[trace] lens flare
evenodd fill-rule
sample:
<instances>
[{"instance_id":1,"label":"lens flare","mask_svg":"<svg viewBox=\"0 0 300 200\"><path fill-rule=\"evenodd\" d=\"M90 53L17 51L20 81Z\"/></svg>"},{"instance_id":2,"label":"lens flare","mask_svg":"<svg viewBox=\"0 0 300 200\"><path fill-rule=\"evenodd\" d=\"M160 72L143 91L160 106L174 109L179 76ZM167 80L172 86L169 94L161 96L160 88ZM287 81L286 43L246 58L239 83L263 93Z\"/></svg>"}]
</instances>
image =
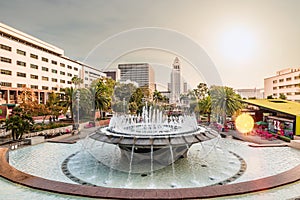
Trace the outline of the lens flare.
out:
<instances>
[{"instance_id":1,"label":"lens flare","mask_svg":"<svg viewBox=\"0 0 300 200\"><path fill-rule=\"evenodd\" d=\"M242 113L244 114L239 115L236 119L235 124L237 130L242 133L246 133L252 131L252 130L254 126L254 121L252 117L248 114Z\"/></svg>"}]
</instances>

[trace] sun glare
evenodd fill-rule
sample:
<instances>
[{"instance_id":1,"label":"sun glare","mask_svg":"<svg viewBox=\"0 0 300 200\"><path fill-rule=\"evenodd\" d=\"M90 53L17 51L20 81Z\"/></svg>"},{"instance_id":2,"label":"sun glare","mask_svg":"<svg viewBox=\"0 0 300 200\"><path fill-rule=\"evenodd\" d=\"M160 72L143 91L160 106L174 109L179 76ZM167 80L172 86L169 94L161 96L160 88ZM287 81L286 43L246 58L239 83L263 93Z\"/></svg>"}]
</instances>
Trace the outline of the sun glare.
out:
<instances>
[{"instance_id":1,"label":"sun glare","mask_svg":"<svg viewBox=\"0 0 300 200\"><path fill-rule=\"evenodd\" d=\"M255 51L255 38L251 31L241 28L233 28L235 29L228 30L223 33L221 39L221 50L223 55L228 59L236 61L244 61L251 58Z\"/></svg>"},{"instance_id":2,"label":"sun glare","mask_svg":"<svg viewBox=\"0 0 300 200\"><path fill-rule=\"evenodd\" d=\"M246 133L252 131L252 130L254 126L254 121L252 117L248 114L242 113L244 114L239 115L236 119L235 123L236 127L236 129L242 133Z\"/></svg>"}]
</instances>

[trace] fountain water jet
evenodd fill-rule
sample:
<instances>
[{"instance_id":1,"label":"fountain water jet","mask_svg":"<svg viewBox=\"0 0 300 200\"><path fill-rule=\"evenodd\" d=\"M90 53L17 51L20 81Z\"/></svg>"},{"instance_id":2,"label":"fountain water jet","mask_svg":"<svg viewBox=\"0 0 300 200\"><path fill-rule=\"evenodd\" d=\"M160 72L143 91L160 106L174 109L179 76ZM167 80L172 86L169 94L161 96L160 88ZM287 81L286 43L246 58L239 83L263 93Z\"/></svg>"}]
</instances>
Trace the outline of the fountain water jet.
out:
<instances>
[{"instance_id":1,"label":"fountain water jet","mask_svg":"<svg viewBox=\"0 0 300 200\"><path fill-rule=\"evenodd\" d=\"M165 116L161 110L148 107L144 107L141 115L125 115L115 114L111 119L108 127L101 128L89 137L95 140L114 145L118 145L121 151L121 158L122 166L117 170L126 171L130 170L130 173L139 173L147 171L152 173L156 170L167 166L171 164L181 157L186 157L188 149L194 144L215 138L219 133L212 131L208 133L204 127L198 126L195 115L193 114L185 114L178 116ZM134 168L133 165L145 165L145 163L151 163L149 169L149 165L145 168ZM131 159L134 153L134 160Z\"/></svg>"}]
</instances>

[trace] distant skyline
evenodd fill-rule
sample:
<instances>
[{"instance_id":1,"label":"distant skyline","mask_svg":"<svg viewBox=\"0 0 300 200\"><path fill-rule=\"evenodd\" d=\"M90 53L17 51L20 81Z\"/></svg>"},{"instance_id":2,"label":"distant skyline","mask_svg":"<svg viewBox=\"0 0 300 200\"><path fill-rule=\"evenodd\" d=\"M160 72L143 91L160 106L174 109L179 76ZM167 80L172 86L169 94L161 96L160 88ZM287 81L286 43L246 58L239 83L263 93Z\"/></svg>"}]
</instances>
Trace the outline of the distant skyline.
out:
<instances>
[{"instance_id":1,"label":"distant skyline","mask_svg":"<svg viewBox=\"0 0 300 200\"><path fill-rule=\"evenodd\" d=\"M127 30L146 27L156 27L173 30L187 36L204 49L215 65L221 77L223 84L235 88L263 88L263 79L275 75L276 71L290 67L300 67L300 1L296 0L199 0L192 1L170 0L159 1L135 0L120 1L114 0L109 1L91 0L86 1L72 0L61 1L57 0L30 0L24 1L18 0L0 1L0 21L21 31L31 35L65 50L65 55L82 62L94 47L111 36ZM169 71L165 68L171 68L175 56L170 53L160 54L156 51L143 50L118 58L118 62L149 62L156 70ZM111 61L109 57L100 57L96 67L103 66ZM159 73L157 78L161 83L166 76ZM111 45L111 49L116 49L124 44ZM202 78L191 78L196 82Z\"/></svg>"}]
</instances>

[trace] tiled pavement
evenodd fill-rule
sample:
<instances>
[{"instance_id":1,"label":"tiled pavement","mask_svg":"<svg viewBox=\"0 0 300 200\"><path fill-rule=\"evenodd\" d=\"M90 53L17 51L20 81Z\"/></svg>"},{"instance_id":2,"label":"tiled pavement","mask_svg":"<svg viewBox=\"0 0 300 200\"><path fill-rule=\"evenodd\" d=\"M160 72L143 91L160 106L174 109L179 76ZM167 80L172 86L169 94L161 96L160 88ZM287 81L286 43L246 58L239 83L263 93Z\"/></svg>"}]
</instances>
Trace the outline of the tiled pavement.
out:
<instances>
[{"instance_id":1,"label":"tiled pavement","mask_svg":"<svg viewBox=\"0 0 300 200\"><path fill-rule=\"evenodd\" d=\"M21 172L9 165L8 160L8 148L0 148L0 176L17 183L37 189L53 192L78 196L82 196L98 198L131 199L181 199L186 198L190 199L207 198L242 194L264 190L276 187L295 182L300 180L300 165L288 171L269 177L251 181L226 185L219 185L184 189L180 188L176 189L132 189L112 188L96 187L72 184L49 180L34 176ZM253 143L266 145L279 144L284 144L284 142L276 139L271 140L267 140L258 136L241 134L236 131L231 131L224 133L229 137L233 137ZM59 142L72 142L84 137L94 130L90 129L88 130L84 130L78 135L68 135L58 138L52 140L54 141Z\"/></svg>"}]
</instances>

